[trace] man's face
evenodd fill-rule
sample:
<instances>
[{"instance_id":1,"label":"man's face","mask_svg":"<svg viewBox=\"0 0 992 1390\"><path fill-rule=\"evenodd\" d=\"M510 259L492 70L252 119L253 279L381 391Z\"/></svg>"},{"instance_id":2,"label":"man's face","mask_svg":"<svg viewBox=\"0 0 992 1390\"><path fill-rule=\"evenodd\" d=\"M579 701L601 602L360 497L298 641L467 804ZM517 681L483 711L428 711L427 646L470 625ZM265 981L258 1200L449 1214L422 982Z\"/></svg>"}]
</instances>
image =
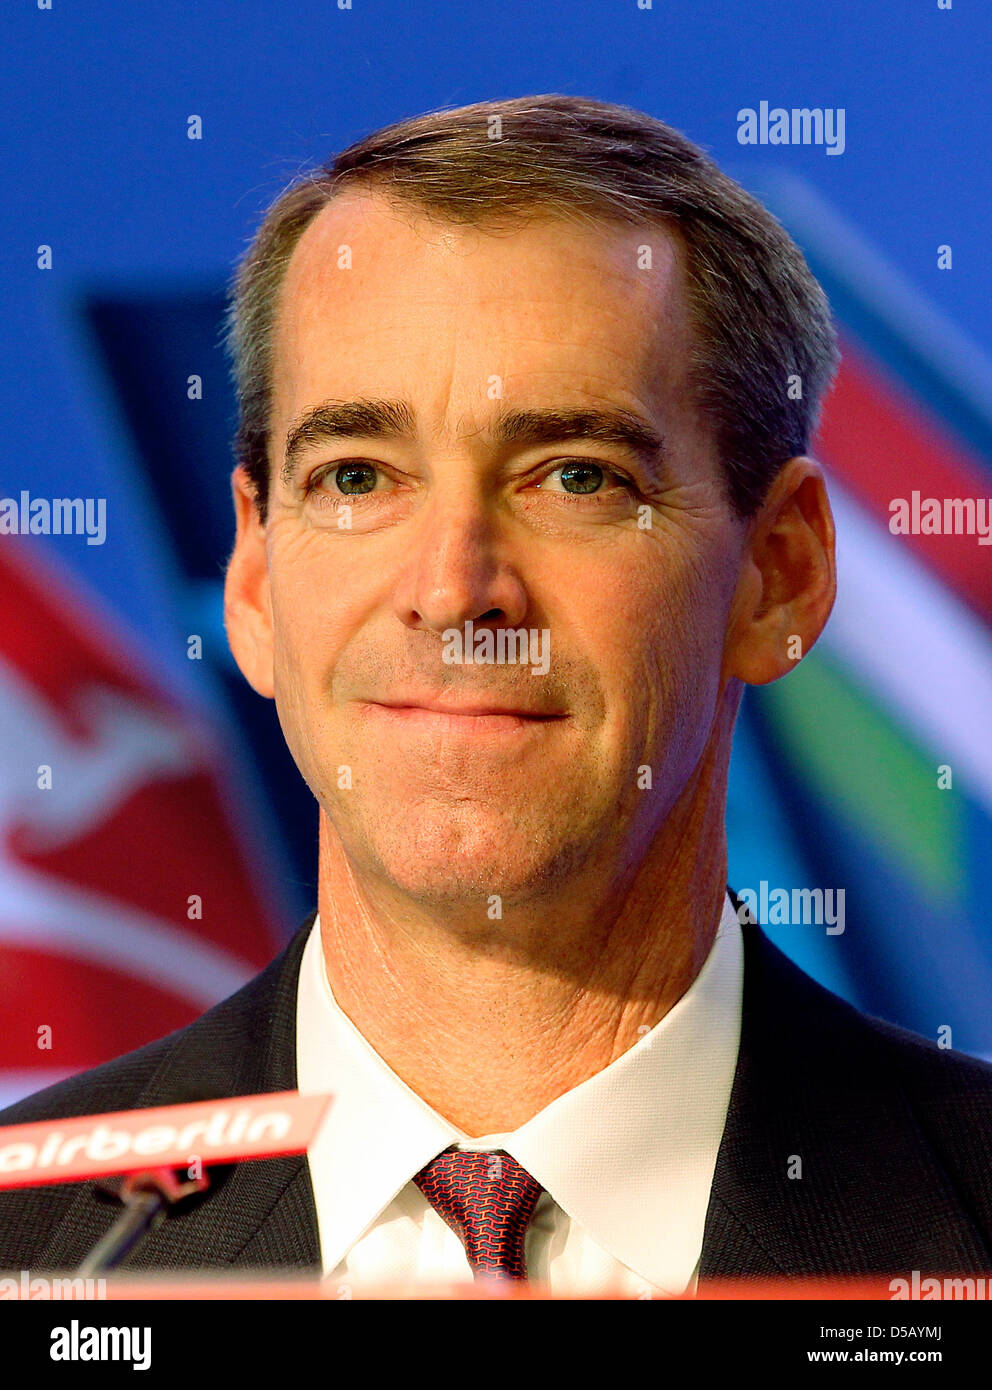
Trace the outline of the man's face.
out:
<instances>
[{"instance_id":1,"label":"man's face","mask_svg":"<svg viewBox=\"0 0 992 1390\"><path fill-rule=\"evenodd\" d=\"M434 222L373 195L350 193L335 200L309 225L292 257L283 286L275 342L269 521L251 542L264 547L268 574L260 580L268 634L249 677L258 691L273 694L289 749L353 863L429 903L498 893L508 902L546 891L585 864L627 862L641 854L686 784L710 736L722 681L722 658L744 535L725 499L715 452L686 390L690 344L678 248L663 232L545 222L500 234ZM412 431L383 438L366 431L302 443L290 479L282 478L288 432L314 407L354 402L405 402ZM581 425L578 437L548 412L621 412L664 440L661 459ZM526 630L537 635L527 661L444 660L474 648L465 623L479 631ZM515 413L517 429L497 428Z\"/></svg>"}]
</instances>

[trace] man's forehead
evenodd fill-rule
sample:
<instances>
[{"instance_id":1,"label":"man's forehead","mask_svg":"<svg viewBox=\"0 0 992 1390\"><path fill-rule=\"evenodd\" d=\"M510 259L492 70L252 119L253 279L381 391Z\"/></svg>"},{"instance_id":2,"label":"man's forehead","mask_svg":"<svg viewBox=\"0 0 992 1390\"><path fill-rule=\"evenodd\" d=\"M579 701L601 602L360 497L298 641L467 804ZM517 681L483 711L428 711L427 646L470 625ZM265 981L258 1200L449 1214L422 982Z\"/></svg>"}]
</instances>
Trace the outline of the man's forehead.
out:
<instances>
[{"instance_id":1,"label":"man's forehead","mask_svg":"<svg viewBox=\"0 0 992 1390\"><path fill-rule=\"evenodd\" d=\"M529 273L558 277L579 289L583 275L601 291L612 286L621 298L642 290L670 301L681 286L682 245L672 231L661 225L633 225L608 220L579 223L549 209L536 208L525 223L492 225L484 216L477 226L453 222L410 201L391 198L377 192L354 189L336 195L305 227L286 267L281 292L282 310L292 312L334 289L383 281L391 293L424 296L440 292L446 282L453 282L457 291L502 269L510 281L525 281Z\"/></svg>"},{"instance_id":2,"label":"man's forehead","mask_svg":"<svg viewBox=\"0 0 992 1390\"><path fill-rule=\"evenodd\" d=\"M678 245L664 229L607 224L587 227L555 220L498 231L452 225L378 195L351 191L330 202L304 231L285 275L277 326L274 371L275 404L281 432L324 398L426 397L444 392L446 370L477 382L481 405L503 393L520 408L588 404L633 408L677 380L684 366L686 342Z\"/></svg>"}]
</instances>

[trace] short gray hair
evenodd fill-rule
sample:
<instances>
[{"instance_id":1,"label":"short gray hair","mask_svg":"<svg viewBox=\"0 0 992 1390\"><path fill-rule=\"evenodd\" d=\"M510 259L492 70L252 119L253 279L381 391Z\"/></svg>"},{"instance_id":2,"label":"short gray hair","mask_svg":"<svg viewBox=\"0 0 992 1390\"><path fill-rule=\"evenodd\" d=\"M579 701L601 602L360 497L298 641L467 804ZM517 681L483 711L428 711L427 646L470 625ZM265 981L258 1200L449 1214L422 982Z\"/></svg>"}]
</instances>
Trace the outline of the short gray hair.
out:
<instances>
[{"instance_id":1,"label":"short gray hair","mask_svg":"<svg viewBox=\"0 0 992 1390\"><path fill-rule=\"evenodd\" d=\"M587 223L615 222L666 229L680 239L685 255L688 301L695 341L688 369L692 397L716 440L732 508L744 519L756 513L776 473L788 459L807 451L840 356L828 304L802 253L778 221L679 131L632 108L557 93L439 110L386 127L357 142L322 167L295 180L272 204L234 275L226 319L226 338L237 393L238 423L234 454L249 476L262 522L266 520L269 484L268 446L272 395L272 340L279 291L289 259L307 225L336 194L358 185L452 222L480 227L519 224L544 213Z\"/></svg>"}]
</instances>

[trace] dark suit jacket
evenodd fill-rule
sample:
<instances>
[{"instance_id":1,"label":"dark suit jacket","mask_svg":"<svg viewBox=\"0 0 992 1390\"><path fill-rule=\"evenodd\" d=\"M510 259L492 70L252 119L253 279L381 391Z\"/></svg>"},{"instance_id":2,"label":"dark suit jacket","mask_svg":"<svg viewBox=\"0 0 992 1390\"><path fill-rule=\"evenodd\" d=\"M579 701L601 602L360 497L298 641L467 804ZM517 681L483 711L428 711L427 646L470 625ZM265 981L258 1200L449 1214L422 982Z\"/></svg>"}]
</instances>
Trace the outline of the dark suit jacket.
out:
<instances>
[{"instance_id":1,"label":"dark suit jacket","mask_svg":"<svg viewBox=\"0 0 992 1390\"><path fill-rule=\"evenodd\" d=\"M810 979L784 956L756 926L746 925L742 1037L736 1074L706 1217L700 1277L992 1272L992 1066L942 1049L915 1035L860 1013ZM295 1028L298 971L312 915L278 957L247 985L185 1029L24 1099L0 1114L0 1125L151 1106L204 1098L296 1089ZM307 1158L303 1155L235 1164L212 1193L164 1222L122 1265L126 1270L294 1266L318 1269L320 1248ZM0 1192L0 1269L72 1270L109 1226L120 1207L99 1199L93 1181ZM793 1155L802 1159L802 1178L787 1176Z\"/></svg>"}]
</instances>

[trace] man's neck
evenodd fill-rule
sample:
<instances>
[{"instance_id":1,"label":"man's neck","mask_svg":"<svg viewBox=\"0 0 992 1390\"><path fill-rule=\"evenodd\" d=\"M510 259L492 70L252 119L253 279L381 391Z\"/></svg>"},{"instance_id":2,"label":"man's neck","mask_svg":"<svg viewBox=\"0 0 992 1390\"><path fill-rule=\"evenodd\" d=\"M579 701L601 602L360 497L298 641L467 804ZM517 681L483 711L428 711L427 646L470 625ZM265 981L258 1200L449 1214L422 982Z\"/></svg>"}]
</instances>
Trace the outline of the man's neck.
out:
<instances>
[{"instance_id":1,"label":"man's neck","mask_svg":"<svg viewBox=\"0 0 992 1390\"><path fill-rule=\"evenodd\" d=\"M705 757L693 780L652 841L619 903L595 885L608 881L597 867L546 903L536 901L504 912L502 919L470 932L458 929L456 912L426 912L421 904L394 899L370 878L359 880L330 821L321 813L319 904L324 957L330 985L339 1006L397 1075L434 1109L471 1137L513 1131L558 1097L608 1066L665 1016L693 983L712 947L720 919L726 884L725 778Z\"/></svg>"}]
</instances>

